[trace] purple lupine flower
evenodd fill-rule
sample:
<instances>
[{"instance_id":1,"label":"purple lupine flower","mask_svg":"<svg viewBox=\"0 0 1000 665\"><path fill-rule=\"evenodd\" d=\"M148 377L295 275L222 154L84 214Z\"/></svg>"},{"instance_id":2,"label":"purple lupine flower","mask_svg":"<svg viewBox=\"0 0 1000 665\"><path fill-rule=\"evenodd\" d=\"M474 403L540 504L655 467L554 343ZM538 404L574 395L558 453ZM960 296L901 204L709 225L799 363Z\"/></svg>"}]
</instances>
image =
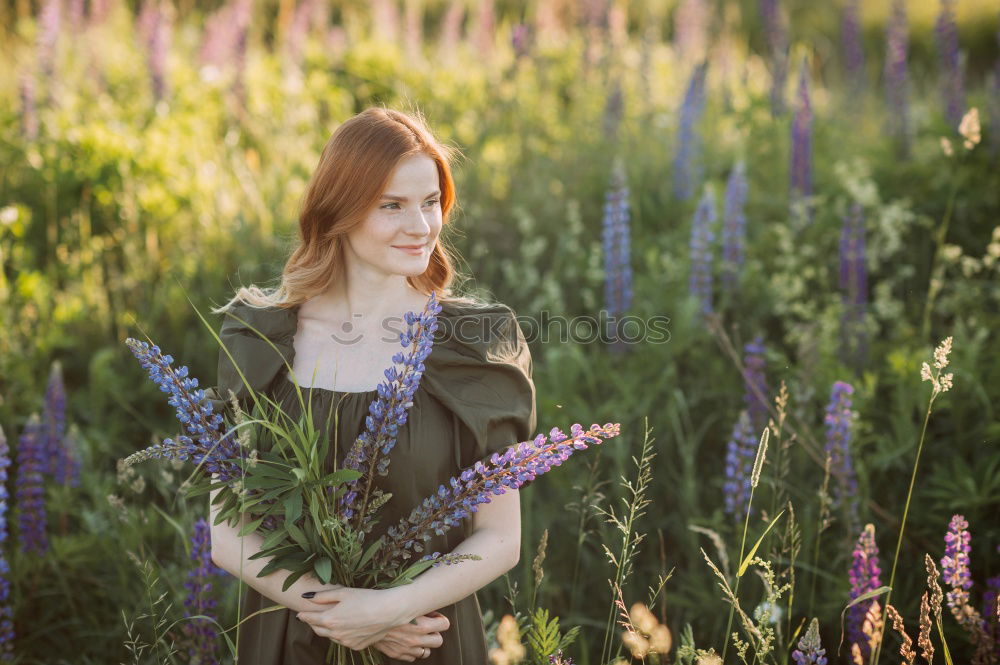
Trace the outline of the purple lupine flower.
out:
<instances>
[{"instance_id":1,"label":"purple lupine flower","mask_svg":"<svg viewBox=\"0 0 1000 665\"><path fill-rule=\"evenodd\" d=\"M673 163L674 178L673 185L675 196L682 201L690 199L701 179L701 135L698 126L705 104L705 89L707 61L703 61L693 71L686 90L679 113L676 147Z\"/></svg>"},{"instance_id":2,"label":"purple lupine flower","mask_svg":"<svg viewBox=\"0 0 1000 665\"><path fill-rule=\"evenodd\" d=\"M37 112L34 77L26 70L22 70L19 79L20 107L21 129L23 136L30 141L38 139L39 125Z\"/></svg>"},{"instance_id":3,"label":"purple lupine flower","mask_svg":"<svg viewBox=\"0 0 1000 665\"><path fill-rule=\"evenodd\" d=\"M955 17L954 0L941 0L939 13L935 23L935 35L940 64L940 79L948 124L954 131L959 127L965 108L963 79L958 40L958 29Z\"/></svg>"},{"instance_id":4,"label":"purple lupine flower","mask_svg":"<svg viewBox=\"0 0 1000 665\"><path fill-rule=\"evenodd\" d=\"M490 495L499 495L515 489L560 465L577 450L588 448L588 444L597 444L620 433L620 424L607 422L603 427L593 423L588 431L577 424L572 425L570 438L557 427L550 430L549 435L539 434L535 438L509 446L503 453L493 453L486 464L481 460L440 486L435 494L428 497L405 518L387 530L383 545L375 556L373 567L379 569L410 558L411 552L423 552L423 544L434 534L441 535L477 510L477 504L490 503Z\"/></svg>"},{"instance_id":5,"label":"purple lupine flower","mask_svg":"<svg viewBox=\"0 0 1000 665\"><path fill-rule=\"evenodd\" d=\"M946 594L947 603L952 610L963 607L968 604L969 597L968 590L972 585L970 566L971 535L968 530L969 524L962 515L957 514L952 517L947 534L944 539L946 544L945 555L941 560L942 572L942 580L953 589Z\"/></svg>"},{"instance_id":6,"label":"purple lupine flower","mask_svg":"<svg viewBox=\"0 0 1000 665\"><path fill-rule=\"evenodd\" d=\"M603 113L602 122L602 128L604 136L610 141L615 141L621 121L623 112L623 99L620 79L616 78L611 83L611 90L606 101Z\"/></svg>"},{"instance_id":7,"label":"purple lupine flower","mask_svg":"<svg viewBox=\"0 0 1000 665\"><path fill-rule=\"evenodd\" d=\"M986 589L983 596L983 604L982 615L987 625L987 631L993 644L1000 650L1000 607L997 606L1000 601L1000 574L987 579L986 584ZM1000 553L1000 545L998 545L997 552Z\"/></svg>"},{"instance_id":8,"label":"purple lupine flower","mask_svg":"<svg viewBox=\"0 0 1000 665\"><path fill-rule=\"evenodd\" d=\"M88 26L94 26L103 23L112 10L113 0L92 0L89 4Z\"/></svg>"},{"instance_id":9,"label":"purple lupine flower","mask_svg":"<svg viewBox=\"0 0 1000 665\"><path fill-rule=\"evenodd\" d=\"M201 615L214 618L210 611L218 604L212 593L213 586L212 579L224 576L226 572L214 564L211 559L211 540L210 525L201 517L195 524L191 540L191 549L190 558L197 563L197 567L189 571L184 585L188 592L185 602L185 617L189 618ZM204 665L216 665L219 661L216 652L217 634L212 623L206 619L191 619L183 623L182 629L188 648L189 662Z\"/></svg>"},{"instance_id":10,"label":"purple lupine flower","mask_svg":"<svg viewBox=\"0 0 1000 665\"><path fill-rule=\"evenodd\" d=\"M10 452L2 427L0 427L0 661L8 661L13 659L13 641L15 636L10 595L11 583L9 578L10 568L5 556L8 529L7 524L7 516L9 497L6 484L8 479L8 469L11 465Z\"/></svg>"},{"instance_id":11,"label":"purple lupine flower","mask_svg":"<svg viewBox=\"0 0 1000 665\"><path fill-rule=\"evenodd\" d=\"M707 38L708 21L710 16L705 0L681 0L674 13L674 41L676 52L683 57L703 57Z\"/></svg>"},{"instance_id":12,"label":"purple lupine flower","mask_svg":"<svg viewBox=\"0 0 1000 665\"><path fill-rule=\"evenodd\" d=\"M44 406L42 416L42 428L40 434L42 438L46 457L44 473L50 476L57 482L65 486L78 487L80 466L75 449L66 433L66 393L61 364L56 360L52 367L46 389Z\"/></svg>"},{"instance_id":13,"label":"purple lupine flower","mask_svg":"<svg viewBox=\"0 0 1000 665\"><path fill-rule=\"evenodd\" d=\"M69 24L73 33L77 34L82 30L84 18L84 0L70 0L68 4L68 12Z\"/></svg>"},{"instance_id":14,"label":"purple lupine flower","mask_svg":"<svg viewBox=\"0 0 1000 665\"><path fill-rule=\"evenodd\" d=\"M826 430L825 450L831 458L831 472L838 481L834 487L832 506L843 506L847 511L851 531L855 531L857 519L857 481L850 451L852 435L852 422L853 416L851 395L855 392L852 385L842 381L835 381L832 386L830 400L826 408L825 420Z\"/></svg>"},{"instance_id":15,"label":"purple lupine flower","mask_svg":"<svg viewBox=\"0 0 1000 665\"><path fill-rule=\"evenodd\" d=\"M166 70L171 28L167 14L160 4L159 0L148 0L144 8L148 5L150 14L144 44L147 55L147 63L150 74L154 99L159 102L168 95L168 83Z\"/></svg>"},{"instance_id":16,"label":"purple lupine flower","mask_svg":"<svg viewBox=\"0 0 1000 665\"><path fill-rule=\"evenodd\" d=\"M893 0L886 40L887 48L884 74L890 131L897 139L905 154L908 152L909 137L908 80L907 58L909 32L905 0Z\"/></svg>"},{"instance_id":17,"label":"purple lupine flower","mask_svg":"<svg viewBox=\"0 0 1000 665\"><path fill-rule=\"evenodd\" d=\"M41 445L44 452L44 473L55 478L64 462L66 454L65 449L65 427L66 396L60 361L55 361L52 365L45 393L45 398L42 416Z\"/></svg>"},{"instance_id":18,"label":"purple lupine flower","mask_svg":"<svg viewBox=\"0 0 1000 665\"><path fill-rule=\"evenodd\" d=\"M207 474L219 473L219 480L229 483L242 477L243 473L237 461L241 456L241 448L234 432L226 432L222 415L216 413L196 378L188 378L188 368L184 366L177 370L172 367L173 358L169 355L162 355L160 348L128 337L126 344L161 391L171 394L167 402L176 409L176 416L190 436L181 434L175 440L168 438L127 458L125 463L130 464L134 459L167 458L185 461L190 460L204 469Z\"/></svg>"},{"instance_id":19,"label":"purple lupine flower","mask_svg":"<svg viewBox=\"0 0 1000 665\"><path fill-rule=\"evenodd\" d=\"M864 69L865 63L861 31L860 14L860 0L848 0L842 13L841 38L844 64L846 76L855 94L859 94L864 87L865 75Z\"/></svg>"},{"instance_id":20,"label":"purple lupine flower","mask_svg":"<svg viewBox=\"0 0 1000 665\"><path fill-rule=\"evenodd\" d=\"M799 640L797 649L793 650L792 657L797 665L826 665L825 649L822 648L819 632L817 619L813 618L804 636Z\"/></svg>"},{"instance_id":21,"label":"purple lupine flower","mask_svg":"<svg viewBox=\"0 0 1000 665\"><path fill-rule=\"evenodd\" d=\"M712 277L713 251L712 246L714 235L711 229L716 220L715 204L710 188L706 187L693 218L689 247L691 264L689 278L689 292L699 302L701 315L712 313Z\"/></svg>"},{"instance_id":22,"label":"purple lupine flower","mask_svg":"<svg viewBox=\"0 0 1000 665\"><path fill-rule=\"evenodd\" d=\"M235 42L233 52L233 63L235 71L232 87L234 96L238 101L241 107L245 107L246 101L245 75L246 71L246 59L248 48L248 37L251 14L251 8L249 0L238 0L234 6L234 18L236 22Z\"/></svg>"},{"instance_id":23,"label":"purple lupine flower","mask_svg":"<svg viewBox=\"0 0 1000 665\"><path fill-rule=\"evenodd\" d=\"M19 514L19 528L20 548L22 552L44 554L48 551L47 520L43 480L46 453L43 428L38 414L32 414L25 425L19 440L17 455L16 503Z\"/></svg>"},{"instance_id":24,"label":"purple lupine flower","mask_svg":"<svg viewBox=\"0 0 1000 665\"><path fill-rule=\"evenodd\" d=\"M530 29L528 25L523 23L517 23L511 29L511 43L514 50L516 59L520 59L528 55L529 51Z\"/></svg>"},{"instance_id":25,"label":"purple lupine flower","mask_svg":"<svg viewBox=\"0 0 1000 665\"><path fill-rule=\"evenodd\" d=\"M738 285L740 273L744 263L744 250L746 235L746 220L744 209L746 203L748 187L745 166L740 160L734 166L727 181L725 196L722 235L722 257L721 278L723 290L732 294Z\"/></svg>"},{"instance_id":26,"label":"purple lupine flower","mask_svg":"<svg viewBox=\"0 0 1000 665\"><path fill-rule=\"evenodd\" d=\"M394 366L384 371L387 380L377 386L378 397L369 405L369 414L366 418L364 431L359 435L345 457L344 468L362 472L360 477L348 483L346 492L340 500L341 515L349 521L355 514L355 502L360 490L364 501L357 511L362 521L362 528L367 531L374 515L368 515L368 501L375 475L387 476L390 460L389 453L395 444L399 429L406 423L413 397L425 370L424 361L432 350L434 332L438 329L437 316L441 307L432 291L423 312L418 315L408 311L404 317L409 327L407 331L400 334L400 342L404 348L413 349L405 356L401 351L393 356L393 362L404 364L400 372Z\"/></svg>"},{"instance_id":27,"label":"purple lupine flower","mask_svg":"<svg viewBox=\"0 0 1000 665\"><path fill-rule=\"evenodd\" d=\"M632 297L632 276L630 255L629 202L628 204L629 190L625 178L624 165L617 159L612 170L610 186L605 196L602 233L605 276L604 287L605 309L609 318L609 325L617 325L617 319L630 309ZM614 344L612 348L618 351L624 350L622 345ZM612 335L614 342L618 341L616 335Z\"/></svg>"},{"instance_id":28,"label":"purple lupine flower","mask_svg":"<svg viewBox=\"0 0 1000 665\"><path fill-rule=\"evenodd\" d=\"M61 13L61 0L47 0L42 7L39 16L39 28L37 46L39 72L47 84L51 85L55 72L56 51L60 27Z\"/></svg>"},{"instance_id":29,"label":"purple lupine flower","mask_svg":"<svg viewBox=\"0 0 1000 665\"><path fill-rule=\"evenodd\" d=\"M806 64L804 59L800 66L795 112L791 129L790 186L790 198L793 200L810 197L812 193L812 151L811 146L813 117L810 99Z\"/></svg>"},{"instance_id":30,"label":"purple lupine flower","mask_svg":"<svg viewBox=\"0 0 1000 665\"><path fill-rule=\"evenodd\" d=\"M757 451L759 440L752 427L748 412L744 409L740 413L726 446L725 469L726 479L723 486L725 503L725 512L738 521L743 519L749 499L751 487L751 475Z\"/></svg>"},{"instance_id":31,"label":"purple lupine flower","mask_svg":"<svg viewBox=\"0 0 1000 665\"><path fill-rule=\"evenodd\" d=\"M59 465L56 470L55 480L65 486L76 488L80 486L82 462L80 455L81 451L79 428L74 424L69 430L64 438L64 443L62 449L62 455L59 461Z\"/></svg>"},{"instance_id":32,"label":"purple lupine flower","mask_svg":"<svg viewBox=\"0 0 1000 665\"><path fill-rule=\"evenodd\" d=\"M297 67L301 66L304 49L307 39L314 9L312 0L305 0L296 4L284 43L284 47L288 55L289 60Z\"/></svg>"},{"instance_id":33,"label":"purple lupine flower","mask_svg":"<svg viewBox=\"0 0 1000 665\"><path fill-rule=\"evenodd\" d=\"M769 390L766 380L765 370L766 366L765 355L765 349L762 336L758 335L752 340L744 345L744 368L743 373L745 406L750 419L750 426L758 437L768 423L768 394Z\"/></svg>"},{"instance_id":34,"label":"purple lupine flower","mask_svg":"<svg viewBox=\"0 0 1000 665\"><path fill-rule=\"evenodd\" d=\"M881 587L878 551L873 524L867 524L859 536L852 555L853 561L849 572L850 588L850 600ZM872 598L851 606L848 610L847 631L849 643L858 645L866 662L870 654L868 639L862 629L865 616L875 599Z\"/></svg>"},{"instance_id":35,"label":"purple lupine flower","mask_svg":"<svg viewBox=\"0 0 1000 665\"><path fill-rule=\"evenodd\" d=\"M859 369L863 366L867 342L864 327L864 319L867 307L867 271L865 247L865 220L862 208L858 202L854 202L843 219L839 251L840 261L839 285L842 292L843 312L841 322L840 348L841 358L844 363Z\"/></svg>"},{"instance_id":36,"label":"purple lupine flower","mask_svg":"<svg viewBox=\"0 0 1000 665\"><path fill-rule=\"evenodd\" d=\"M779 0L760 0L760 11L764 27L765 36L769 52L772 77L771 96L772 114L776 116L784 112L785 104L784 90L788 72L788 37L781 15Z\"/></svg>"}]
</instances>

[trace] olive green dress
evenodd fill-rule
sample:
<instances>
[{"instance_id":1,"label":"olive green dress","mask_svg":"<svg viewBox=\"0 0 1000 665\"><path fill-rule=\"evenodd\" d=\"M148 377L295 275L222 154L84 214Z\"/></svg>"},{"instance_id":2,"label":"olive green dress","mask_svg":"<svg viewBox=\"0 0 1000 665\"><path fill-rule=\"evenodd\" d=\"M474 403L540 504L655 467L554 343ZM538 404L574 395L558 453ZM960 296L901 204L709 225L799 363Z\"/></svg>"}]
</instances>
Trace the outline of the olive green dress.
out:
<instances>
[{"instance_id":1,"label":"olive green dress","mask_svg":"<svg viewBox=\"0 0 1000 665\"><path fill-rule=\"evenodd\" d=\"M377 487L393 494L365 542L372 542L450 479L475 462L516 443L532 438L536 426L535 397L530 352L512 309L500 303L467 304L442 301L435 341L406 421L390 454L389 474L376 480ZM294 339L298 322L298 307L261 309L238 303L226 315L219 335L254 390L270 396L294 419L302 413L297 393L284 362L293 367ZM238 643L239 661L245 665L308 665L323 663L330 641L315 634L309 625L296 619L294 611L285 609L256 616L241 626ZM335 446L338 466L363 428L370 403L377 398L377 391L347 392L302 388L302 399L312 400L313 418L318 428L330 422L331 452L328 467L332 467ZM442 634L443 644L418 662L439 665L485 665L488 661L483 621L476 593L438 610L448 618L451 626ZM228 356L220 349L218 387L206 391L216 408L230 408L222 402L232 390L243 405L248 401L246 389ZM451 551L471 533L471 518L441 535L434 535L425 545L424 553ZM242 605L242 617L275 603L247 585ZM404 663L380 654L387 665ZM250 326L256 329L280 351L280 355ZM464 561L454 565L475 566L478 561ZM299 384L308 384L309 377L298 377ZM339 418L331 417L331 407L336 407Z\"/></svg>"}]
</instances>

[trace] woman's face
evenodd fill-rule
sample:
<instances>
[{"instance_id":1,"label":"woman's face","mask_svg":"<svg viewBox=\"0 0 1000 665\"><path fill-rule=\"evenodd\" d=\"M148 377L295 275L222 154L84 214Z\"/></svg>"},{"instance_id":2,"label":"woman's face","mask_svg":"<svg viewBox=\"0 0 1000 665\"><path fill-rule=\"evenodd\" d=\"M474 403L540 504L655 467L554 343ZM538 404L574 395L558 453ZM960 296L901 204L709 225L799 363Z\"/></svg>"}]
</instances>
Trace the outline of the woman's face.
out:
<instances>
[{"instance_id":1,"label":"woman's face","mask_svg":"<svg viewBox=\"0 0 1000 665\"><path fill-rule=\"evenodd\" d=\"M346 235L345 250L351 263L385 275L418 276L426 271L432 250L442 227L442 217L438 174L434 160L426 154L419 153L403 159L396 168L380 200L361 225ZM418 249L404 249L411 246Z\"/></svg>"}]
</instances>

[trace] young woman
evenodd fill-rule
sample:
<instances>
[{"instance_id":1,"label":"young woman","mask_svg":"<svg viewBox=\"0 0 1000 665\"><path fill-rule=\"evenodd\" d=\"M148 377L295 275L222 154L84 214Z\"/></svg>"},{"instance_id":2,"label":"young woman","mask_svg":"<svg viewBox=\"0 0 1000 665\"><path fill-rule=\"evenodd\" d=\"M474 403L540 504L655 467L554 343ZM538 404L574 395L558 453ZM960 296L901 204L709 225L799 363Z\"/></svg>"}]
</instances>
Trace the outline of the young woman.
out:
<instances>
[{"instance_id":1,"label":"young woman","mask_svg":"<svg viewBox=\"0 0 1000 665\"><path fill-rule=\"evenodd\" d=\"M301 415L294 381L311 402L318 428L334 408L339 418L330 420L338 464L363 428L367 411L393 355L401 350L398 333L406 328L404 313L422 311L432 290L440 301L439 329L404 428L399 432L388 473L376 483L392 495L367 541L372 542L461 469L509 445L533 437L536 422L530 353L511 308L453 296L449 287L454 278L453 260L438 237L456 200L449 164L451 150L436 141L420 116L372 107L343 123L327 142L306 192L299 219L300 242L286 262L279 287L267 292L254 286L240 289L229 303L215 311L227 313L219 335L253 388L274 398L292 418ZM454 665L483 665L488 662L483 622L475 592L513 567L520 557L520 512L517 490L493 497L459 527L432 537L425 550L476 554L482 558L429 569L411 584L384 591L325 585L306 575L281 592L286 572L257 577L267 560L249 560L263 541L257 533L239 539L238 528L221 523L212 527L212 559L248 585L241 609L243 617L278 603L284 609L259 615L241 624L237 650L242 665L306 665L323 663L331 639L356 651L373 644L391 664L416 661ZM218 386L208 391L215 407L227 410L230 391L243 403L248 396L232 362L220 349ZM280 352L250 329L258 329Z\"/></svg>"}]
</instances>

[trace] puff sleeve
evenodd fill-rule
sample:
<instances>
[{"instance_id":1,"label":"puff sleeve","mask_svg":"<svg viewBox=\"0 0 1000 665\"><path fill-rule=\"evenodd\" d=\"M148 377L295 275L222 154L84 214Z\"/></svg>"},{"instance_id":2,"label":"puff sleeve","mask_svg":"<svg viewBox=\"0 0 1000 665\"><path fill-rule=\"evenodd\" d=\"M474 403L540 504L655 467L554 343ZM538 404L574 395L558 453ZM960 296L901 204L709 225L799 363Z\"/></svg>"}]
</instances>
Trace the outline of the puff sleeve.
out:
<instances>
[{"instance_id":1,"label":"puff sleeve","mask_svg":"<svg viewBox=\"0 0 1000 665\"><path fill-rule=\"evenodd\" d=\"M235 361L235 365L223 349L219 348L217 385L206 390L206 395L217 412L229 409L229 390L233 391L242 406L247 406L249 401L248 391L237 369L238 365L254 392L264 392L287 363L291 367L294 356L294 337L297 327L297 317L294 308L257 308L238 302L227 312L219 333L220 339Z\"/></svg>"},{"instance_id":2,"label":"puff sleeve","mask_svg":"<svg viewBox=\"0 0 1000 665\"><path fill-rule=\"evenodd\" d=\"M533 438L536 422L535 389L532 377L532 361L529 348L513 311L505 305L498 304L466 310L446 308L444 302L442 312L439 316L439 330L434 349L427 360L428 367L421 384L454 414L458 426L456 464L463 469L488 456L519 442Z\"/></svg>"}]
</instances>

